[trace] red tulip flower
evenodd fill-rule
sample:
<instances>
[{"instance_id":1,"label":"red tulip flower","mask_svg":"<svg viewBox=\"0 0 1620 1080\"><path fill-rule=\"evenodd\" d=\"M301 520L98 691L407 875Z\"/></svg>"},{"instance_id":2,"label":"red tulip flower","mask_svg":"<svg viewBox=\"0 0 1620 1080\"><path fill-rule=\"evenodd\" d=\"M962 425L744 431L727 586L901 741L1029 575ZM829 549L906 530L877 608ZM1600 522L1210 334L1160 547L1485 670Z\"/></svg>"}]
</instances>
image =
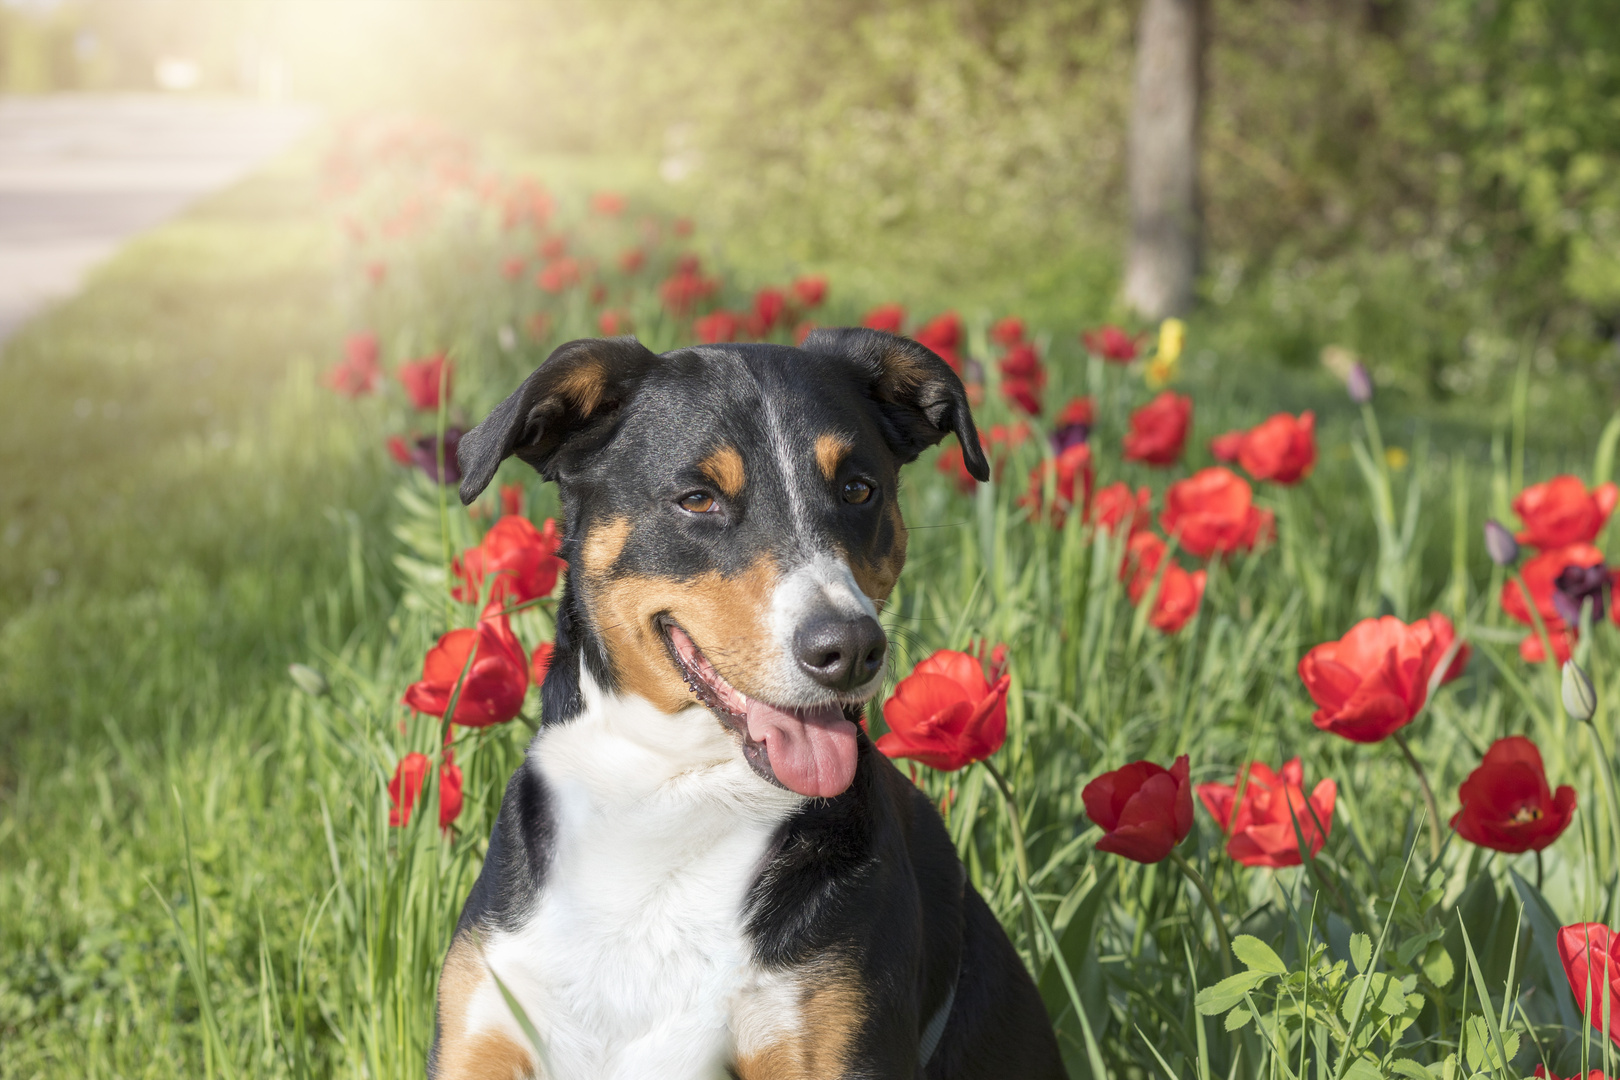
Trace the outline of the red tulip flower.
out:
<instances>
[{"instance_id":1,"label":"red tulip flower","mask_svg":"<svg viewBox=\"0 0 1620 1080\"><path fill-rule=\"evenodd\" d=\"M628 333L632 330L632 323L629 317L625 312L615 309L609 309L602 312L598 318L598 327L603 336L612 337Z\"/></svg>"},{"instance_id":2,"label":"red tulip flower","mask_svg":"<svg viewBox=\"0 0 1620 1080\"><path fill-rule=\"evenodd\" d=\"M862 318L861 325L869 328L896 334L900 333L906 314L904 307L898 304L882 304L870 310Z\"/></svg>"},{"instance_id":3,"label":"red tulip flower","mask_svg":"<svg viewBox=\"0 0 1620 1080\"><path fill-rule=\"evenodd\" d=\"M425 755L415 751L404 756L398 763L388 788L391 805L389 823L393 828L406 826L427 776L432 761ZM451 823L458 817L463 805L463 777L461 769L455 764L450 750L446 749L439 775L439 820L441 829L448 829Z\"/></svg>"},{"instance_id":4,"label":"red tulip flower","mask_svg":"<svg viewBox=\"0 0 1620 1080\"><path fill-rule=\"evenodd\" d=\"M1025 333L1025 324L1021 318L1014 316L1007 316L993 324L988 333L989 341L1004 347L1010 347L1023 342Z\"/></svg>"},{"instance_id":5,"label":"red tulip flower","mask_svg":"<svg viewBox=\"0 0 1620 1080\"><path fill-rule=\"evenodd\" d=\"M674 316L684 318L697 303L713 295L719 289L719 283L715 279L703 277L695 267L690 270L680 269L660 285L659 290L663 305Z\"/></svg>"},{"instance_id":6,"label":"red tulip flower","mask_svg":"<svg viewBox=\"0 0 1620 1080\"><path fill-rule=\"evenodd\" d=\"M328 371L324 379L326 385L342 396L357 397L374 392L381 374L378 362L379 352L378 340L375 334L361 333L349 336L345 344L345 359Z\"/></svg>"},{"instance_id":7,"label":"red tulip flower","mask_svg":"<svg viewBox=\"0 0 1620 1080\"><path fill-rule=\"evenodd\" d=\"M1093 483L1090 444L1082 443L1061 452L1055 459L1044 459L1031 469L1027 493L1017 501L1036 517L1042 517L1046 478L1055 469L1055 496L1053 505L1044 512L1054 528L1062 528L1068 509L1079 507L1083 512L1089 500Z\"/></svg>"},{"instance_id":8,"label":"red tulip flower","mask_svg":"<svg viewBox=\"0 0 1620 1080\"><path fill-rule=\"evenodd\" d=\"M1330 779L1320 781L1307 799L1303 790L1303 768L1297 756L1276 772L1261 762L1251 763L1233 785L1207 783L1196 786L1198 797L1228 837L1227 853L1244 866L1287 867L1303 863L1298 840L1302 835L1313 857L1321 851L1330 832L1336 800L1336 783ZM1242 787L1242 802L1238 802L1238 786Z\"/></svg>"},{"instance_id":9,"label":"red tulip flower","mask_svg":"<svg viewBox=\"0 0 1620 1080\"><path fill-rule=\"evenodd\" d=\"M912 334L913 339L931 350L958 374L963 373L963 364L957 349L960 343L962 326L960 316L954 311L947 311L931 320Z\"/></svg>"},{"instance_id":10,"label":"red tulip flower","mask_svg":"<svg viewBox=\"0 0 1620 1080\"><path fill-rule=\"evenodd\" d=\"M525 492L522 484L514 483L512 484L501 484L499 488L499 495L503 514L509 516L521 515L523 511L524 496Z\"/></svg>"},{"instance_id":11,"label":"red tulip flower","mask_svg":"<svg viewBox=\"0 0 1620 1080\"><path fill-rule=\"evenodd\" d=\"M1138 356L1139 348L1137 340L1115 325L1105 325L1082 334L1082 341L1086 349L1094 355L1111 362L1124 364L1133 360Z\"/></svg>"},{"instance_id":12,"label":"red tulip flower","mask_svg":"<svg viewBox=\"0 0 1620 1080\"><path fill-rule=\"evenodd\" d=\"M1011 677L1002 673L993 684L986 679L980 661L963 652L940 650L914 668L883 705L883 717L890 730L877 741L877 749L891 758L911 758L941 771L954 771L993 755L1006 739L1006 697Z\"/></svg>"},{"instance_id":13,"label":"red tulip flower","mask_svg":"<svg viewBox=\"0 0 1620 1080\"><path fill-rule=\"evenodd\" d=\"M415 464L410 446L402 436L393 435L388 437L386 444L389 453L395 462L401 465L408 466Z\"/></svg>"},{"instance_id":14,"label":"red tulip flower","mask_svg":"<svg viewBox=\"0 0 1620 1080\"><path fill-rule=\"evenodd\" d=\"M724 310L718 310L694 320L693 327L693 334L701 343L710 344L735 341L743 328L744 318L732 312Z\"/></svg>"},{"instance_id":15,"label":"red tulip flower","mask_svg":"<svg viewBox=\"0 0 1620 1080\"><path fill-rule=\"evenodd\" d=\"M608 217L615 217L622 213L627 204L626 197L619 193L610 191L601 191L592 195L590 205L593 212Z\"/></svg>"},{"instance_id":16,"label":"red tulip flower","mask_svg":"<svg viewBox=\"0 0 1620 1080\"><path fill-rule=\"evenodd\" d=\"M488 582L488 601L504 604L520 604L551 595L564 564L557 554L561 545L561 538L554 519L548 518L538 531L526 517L508 512L487 532L479 545L468 549L452 563L452 575L459 582L451 588L454 598L465 603L477 603Z\"/></svg>"},{"instance_id":17,"label":"red tulip flower","mask_svg":"<svg viewBox=\"0 0 1620 1080\"><path fill-rule=\"evenodd\" d=\"M457 696L452 722L469 727L482 727L507 722L520 713L528 686L528 659L509 626L505 614L482 617L476 628L460 629L444 634L424 658L423 678L408 688L403 701L421 713L443 717L453 696Z\"/></svg>"},{"instance_id":18,"label":"red tulip flower","mask_svg":"<svg viewBox=\"0 0 1620 1080\"><path fill-rule=\"evenodd\" d=\"M1188 755L1181 755L1168 770L1152 762L1138 761L1093 779L1081 792L1088 817L1106 833L1096 844L1097 849L1147 864L1162 861L1189 834L1194 820Z\"/></svg>"},{"instance_id":19,"label":"red tulip flower","mask_svg":"<svg viewBox=\"0 0 1620 1080\"><path fill-rule=\"evenodd\" d=\"M1430 679L1455 640L1454 626L1444 614L1436 613L1409 625L1392 616L1362 620L1340 639L1315 646L1301 660L1297 671L1318 707L1311 720L1319 729L1359 743L1377 743L1411 722L1426 702ZM1468 658L1466 645L1457 651L1441 679L1442 683L1460 676Z\"/></svg>"},{"instance_id":20,"label":"red tulip flower","mask_svg":"<svg viewBox=\"0 0 1620 1080\"><path fill-rule=\"evenodd\" d=\"M501 276L509 281L515 281L522 276L526 266L525 260L520 256L510 256L503 260L500 270Z\"/></svg>"},{"instance_id":21,"label":"red tulip flower","mask_svg":"<svg viewBox=\"0 0 1620 1080\"><path fill-rule=\"evenodd\" d=\"M1589 543L1577 543L1545 551L1523 563L1521 576L1550 639L1557 661L1563 663L1569 659L1578 627L1566 620L1565 615L1578 615L1581 600L1592 600L1594 618L1601 618L1605 611L1620 624L1620 572L1607 570L1602 551ZM1520 657L1535 664L1546 660L1545 647L1535 631L1530 607L1517 581L1506 581L1499 600L1506 615L1533 629L1519 644Z\"/></svg>"},{"instance_id":22,"label":"red tulip flower","mask_svg":"<svg viewBox=\"0 0 1620 1080\"><path fill-rule=\"evenodd\" d=\"M1549 1073L1544 1065L1536 1064L1532 1074L1533 1080L1583 1080L1579 1074L1573 1074L1568 1078L1558 1078ZM1591 1069L1586 1075L1585 1080L1610 1080L1600 1069Z\"/></svg>"},{"instance_id":23,"label":"red tulip flower","mask_svg":"<svg viewBox=\"0 0 1620 1080\"><path fill-rule=\"evenodd\" d=\"M1509 854L1542 850L1554 842L1569 825L1577 804L1574 788L1560 785L1555 795L1549 785L1540 753L1532 741L1519 735L1497 740L1486 753L1481 763L1459 787L1460 810L1451 820L1451 826L1463 839L1482 847Z\"/></svg>"},{"instance_id":24,"label":"red tulip flower","mask_svg":"<svg viewBox=\"0 0 1620 1080\"><path fill-rule=\"evenodd\" d=\"M791 287L795 301L804 308L814 308L819 306L825 301L828 285L827 279L820 275L805 275L795 280Z\"/></svg>"},{"instance_id":25,"label":"red tulip flower","mask_svg":"<svg viewBox=\"0 0 1620 1080\"><path fill-rule=\"evenodd\" d=\"M1166 390L1130 416L1130 429L1123 439L1126 459L1158 466L1171 465L1181 456L1190 426L1192 411L1192 398Z\"/></svg>"},{"instance_id":26,"label":"red tulip flower","mask_svg":"<svg viewBox=\"0 0 1620 1080\"><path fill-rule=\"evenodd\" d=\"M1150 520L1148 506L1152 496L1150 490L1144 486L1133 493L1126 483L1117 482L1096 491L1091 501L1090 520L1095 526L1114 534L1123 529L1126 536L1133 536L1149 526Z\"/></svg>"},{"instance_id":27,"label":"red tulip flower","mask_svg":"<svg viewBox=\"0 0 1620 1080\"><path fill-rule=\"evenodd\" d=\"M545 292L553 294L561 293L579 284L583 277L583 269L579 261L569 256L564 256L554 260L541 269L535 279L537 287Z\"/></svg>"},{"instance_id":28,"label":"red tulip flower","mask_svg":"<svg viewBox=\"0 0 1620 1080\"><path fill-rule=\"evenodd\" d=\"M1562 474L1554 479L1525 488L1511 504L1526 527L1516 537L1520 543L1547 549L1594 542L1615 506L1620 491L1614 483L1606 483L1589 492L1583 482L1577 477Z\"/></svg>"},{"instance_id":29,"label":"red tulip flower","mask_svg":"<svg viewBox=\"0 0 1620 1080\"><path fill-rule=\"evenodd\" d=\"M1308 476L1314 467L1317 453L1314 435L1314 413L1307 411L1297 417L1281 412L1246 432L1233 432L1217 437L1211 444L1212 453L1219 460L1225 462L1237 461L1256 480L1293 484Z\"/></svg>"},{"instance_id":30,"label":"red tulip flower","mask_svg":"<svg viewBox=\"0 0 1620 1080\"><path fill-rule=\"evenodd\" d=\"M1051 437L1054 450L1059 453L1076 444L1088 441L1094 418L1094 402L1088 395L1071 399L1059 413Z\"/></svg>"},{"instance_id":31,"label":"red tulip flower","mask_svg":"<svg viewBox=\"0 0 1620 1080\"><path fill-rule=\"evenodd\" d=\"M1159 581L1159 589L1148 617L1149 624L1166 634L1175 634L1197 613L1207 582L1207 572L1201 569L1190 573L1172 560L1164 569ZM1150 532L1140 532L1130 538L1126 558L1121 568L1121 578L1127 581L1127 593L1133 604L1140 604L1150 589L1168 552L1168 547L1162 539Z\"/></svg>"},{"instance_id":32,"label":"red tulip flower","mask_svg":"<svg viewBox=\"0 0 1620 1080\"><path fill-rule=\"evenodd\" d=\"M751 328L757 331L756 336L763 336L771 331L782 318L787 306L787 296L782 290L774 288L764 288L757 292L754 299Z\"/></svg>"},{"instance_id":33,"label":"red tulip flower","mask_svg":"<svg viewBox=\"0 0 1620 1080\"><path fill-rule=\"evenodd\" d=\"M640 271L646 263L646 253L639 247L625 249L619 256L618 263L621 271L626 274L634 274Z\"/></svg>"},{"instance_id":34,"label":"red tulip flower","mask_svg":"<svg viewBox=\"0 0 1620 1080\"><path fill-rule=\"evenodd\" d=\"M442 388L445 398L449 396L453 367L442 352L428 358L401 364L396 373L413 406L420 411L436 411L440 405Z\"/></svg>"},{"instance_id":35,"label":"red tulip flower","mask_svg":"<svg viewBox=\"0 0 1620 1080\"><path fill-rule=\"evenodd\" d=\"M1603 1030L1607 1018L1607 1032L1611 1040L1620 1045L1620 936L1601 923L1585 923L1562 927L1557 938L1558 951L1577 1005L1595 1029Z\"/></svg>"},{"instance_id":36,"label":"red tulip flower","mask_svg":"<svg viewBox=\"0 0 1620 1080\"><path fill-rule=\"evenodd\" d=\"M535 646L530 659L530 682L537 687L542 685L548 672L555 651L554 644L550 642L541 642Z\"/></svg>"},{"instance_id":37,"label":"red tulip flower","mask_svg":"<svg viewBox=\"0 0 1620 1080\"><path fill-rule=\"evenodd\" d=\"M1259 541L1272 538L1275 530L1274 514L1254 506L1251 485L1227 469L1216 465L1170 485L1165 494L1165 507L1160 516L1160 525L1168 533L1179 533L1181 547L1199 557L1251 550Z\"/></svg>"},{"instance_id":38,"label":"red tulip flower","mask_svg":"<svg viewBox=\"0 0 1620 1080\"><path fill-rule=\"evenodd\" d=\"M1027 441L1030 431L1028 423L1020 422L1011 426L998 424L981 433L984 450L991 463L993 474L999 479L1009 453ZM936 462L937 470L953 478L959 491L971 495L977 487L977 480L967 471L961 448L954 443L942 451Z\"/></svg>"},{"instance_id":39,"label":"red tulip flower","mask_svg":"<svg viewBox=\"0 0 1620 1080\"><path fill-rule=\"evenodd\" d=\"M1034 345L1022 342L1009 348L997 365L1002 377L1001 390L1004 397L1029 415L1039 415L1041 410L1040 395L1045 386L1047 376Z\"/></svg>"}]
</instances>

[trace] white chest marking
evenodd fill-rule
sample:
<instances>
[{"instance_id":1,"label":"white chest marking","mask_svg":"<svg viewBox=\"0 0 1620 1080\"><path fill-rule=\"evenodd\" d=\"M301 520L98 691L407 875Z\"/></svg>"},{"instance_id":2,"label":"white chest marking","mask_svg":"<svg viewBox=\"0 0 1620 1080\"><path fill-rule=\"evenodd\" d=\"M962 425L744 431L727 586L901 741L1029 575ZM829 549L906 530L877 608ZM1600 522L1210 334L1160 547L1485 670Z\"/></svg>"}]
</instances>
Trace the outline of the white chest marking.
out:
<instances>
[{"instance_id":1,"label":"white chest marking","mask_svg":"<svg viewBox=\"0 0 1620 1080\"><path fill-rule=\"evenodd\" d=\"M542 734L531 749L527 767L539 769L548 787L556 831L555 852L536 911L519 931L489 933L484 942L484 957L521 1004L544 1041L550 1080L660 1077L675 1080L721 1076L738 1040L751 1042L767 1033L752 1029L793 1024L781 979L754 967L744 928L743 903L778 828L802 803L801 797L767 784L742 760L730 735L702 708L665 716L640 698L607 698L586 675L582 676L585 714ZM469 1006L468 1033L494 1028L525 1042L492 980L486 982Z\"/></svg>"}]
</instances>

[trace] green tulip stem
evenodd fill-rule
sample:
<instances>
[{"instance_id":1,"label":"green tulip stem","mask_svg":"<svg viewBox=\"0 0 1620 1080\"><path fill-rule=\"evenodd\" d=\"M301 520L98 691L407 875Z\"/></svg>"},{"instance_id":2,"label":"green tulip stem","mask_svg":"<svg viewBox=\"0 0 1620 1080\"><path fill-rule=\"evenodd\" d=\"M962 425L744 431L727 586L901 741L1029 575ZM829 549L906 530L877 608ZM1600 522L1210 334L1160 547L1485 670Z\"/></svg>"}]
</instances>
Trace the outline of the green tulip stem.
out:
<instances>
[{"instance_id":1,"label":"green tulip stem","mask_svg":"<svg viewBox=\"0 0 1620 1080\"><path fill-rule=\"evenodd\" d=\"M1223 975L1228 976L1232 975L1232 943L1222 915L1212 891L1204 879L1188 860L1178 850L1171 848L1170 857L1193 884L1198 891L1214 922L1220 946L1219 953Z\"/></svg>"},{"instance_id":2,"label":"green tulip stem","mask_svg":"<svg viewBox=\"0 0 1620 1080\"><path fill-rule=\"evenodd\" d=\"M1609 816L1613 843L1620 846L1620 793L1617 793L1612 763L1595 725L1591 720L1578 720L1589 730L1593 742L1595 755L1598 759L1604 782L1604 788Z\"/></svg>"},{"instance_id":3,"label":"green tulip stem","mask_svg":"<svg viewBox=\"0 0 1620 1080\"><path fill-rule=\"evenodd\" d=\"M1013 842L1015 868L1026 898L1026 904L1033 904L1033 891L1031 884L1026 844L1018 806L1012 790L1005 777L989 758L981 762L997 787L1005 803ZM1039 940L1033 908L1026 907L1026 918L1032 957L1036 955Z\"/></svg>"},{"instance_id":4,"label":"green tulip stem","mask_svg":"<svg viewBox=\"0 0 1620 1080\"><path fill-rule=\"evenodd\" d=\"M1543 856L1542 849L1535 849L1536 877L1536 889L1538 893L1542 892L1544 875Z\"/></svg>"},{"instance_id":5,"label":"green tulip stem","mask_svg":"<svg viewBox=\"0 0 1620 1080\"><path fill-rule=\"evenodd\" d=\"M1393 733L1392 737L1414 772L1419 783L1422 796L1426 805L1430 821L1430 839L1431 865L1439 862L1442 845L1440 818L1437 803L1425 771L1410 749L1403 735L1398 731Z\"/></svg>"}]
</instances>

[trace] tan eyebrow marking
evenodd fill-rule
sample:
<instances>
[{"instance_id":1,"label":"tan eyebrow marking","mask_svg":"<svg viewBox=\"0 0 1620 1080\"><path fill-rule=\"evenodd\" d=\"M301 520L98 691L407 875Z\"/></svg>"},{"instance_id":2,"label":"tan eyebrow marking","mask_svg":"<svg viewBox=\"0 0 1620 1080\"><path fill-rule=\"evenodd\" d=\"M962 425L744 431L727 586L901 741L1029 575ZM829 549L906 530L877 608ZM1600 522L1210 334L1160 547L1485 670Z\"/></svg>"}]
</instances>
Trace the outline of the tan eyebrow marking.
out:
<instances>
[{"instance_id":1,"label":"tan eyebrow marking","mask_svg":"<svg viewBox=\"0 0 1620 1080\"><path fill-rule=\"evenodd\" d=\"M844 435L825 433L817 437L815 445L815 456L822 475L829 483L836 478L838 468L844 458L853 448L853 443Z\"/></svg>"},{"instance_id":2,"label":"tan eyebrow marking","mask_svg":"<svg viewBox=\"0 0 1620 1080\"><path fill-rule=\"evenodd\" d=\"M746 479L743 461L739 452L732 446L724 445L712 451L697 467L717 485L722 492L729 497L735 497L742 491Z\"/></svg>"}]
</instances>

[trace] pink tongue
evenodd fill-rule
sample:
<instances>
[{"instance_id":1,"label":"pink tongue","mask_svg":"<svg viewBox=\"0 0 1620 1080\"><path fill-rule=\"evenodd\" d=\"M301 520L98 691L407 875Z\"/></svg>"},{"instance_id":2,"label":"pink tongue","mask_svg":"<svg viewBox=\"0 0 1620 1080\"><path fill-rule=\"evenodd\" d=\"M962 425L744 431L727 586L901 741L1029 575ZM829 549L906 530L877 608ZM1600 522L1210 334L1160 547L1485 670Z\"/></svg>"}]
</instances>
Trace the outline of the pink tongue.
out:
<instances>
[{"instance_id":1,"label":"pink tongue","mask_svg":"<svg viewBox=\"0 0 1620 1080\"><path fill-rule=\"evenodd\" d=\"M857 730L837 705L828 705L803 713L791 713L749 697L745 714L750 738L765 745L772 770L783 785L800 795L833 798L848 788L855 774L857 757Z\"/></svg>"}]
</instances>

